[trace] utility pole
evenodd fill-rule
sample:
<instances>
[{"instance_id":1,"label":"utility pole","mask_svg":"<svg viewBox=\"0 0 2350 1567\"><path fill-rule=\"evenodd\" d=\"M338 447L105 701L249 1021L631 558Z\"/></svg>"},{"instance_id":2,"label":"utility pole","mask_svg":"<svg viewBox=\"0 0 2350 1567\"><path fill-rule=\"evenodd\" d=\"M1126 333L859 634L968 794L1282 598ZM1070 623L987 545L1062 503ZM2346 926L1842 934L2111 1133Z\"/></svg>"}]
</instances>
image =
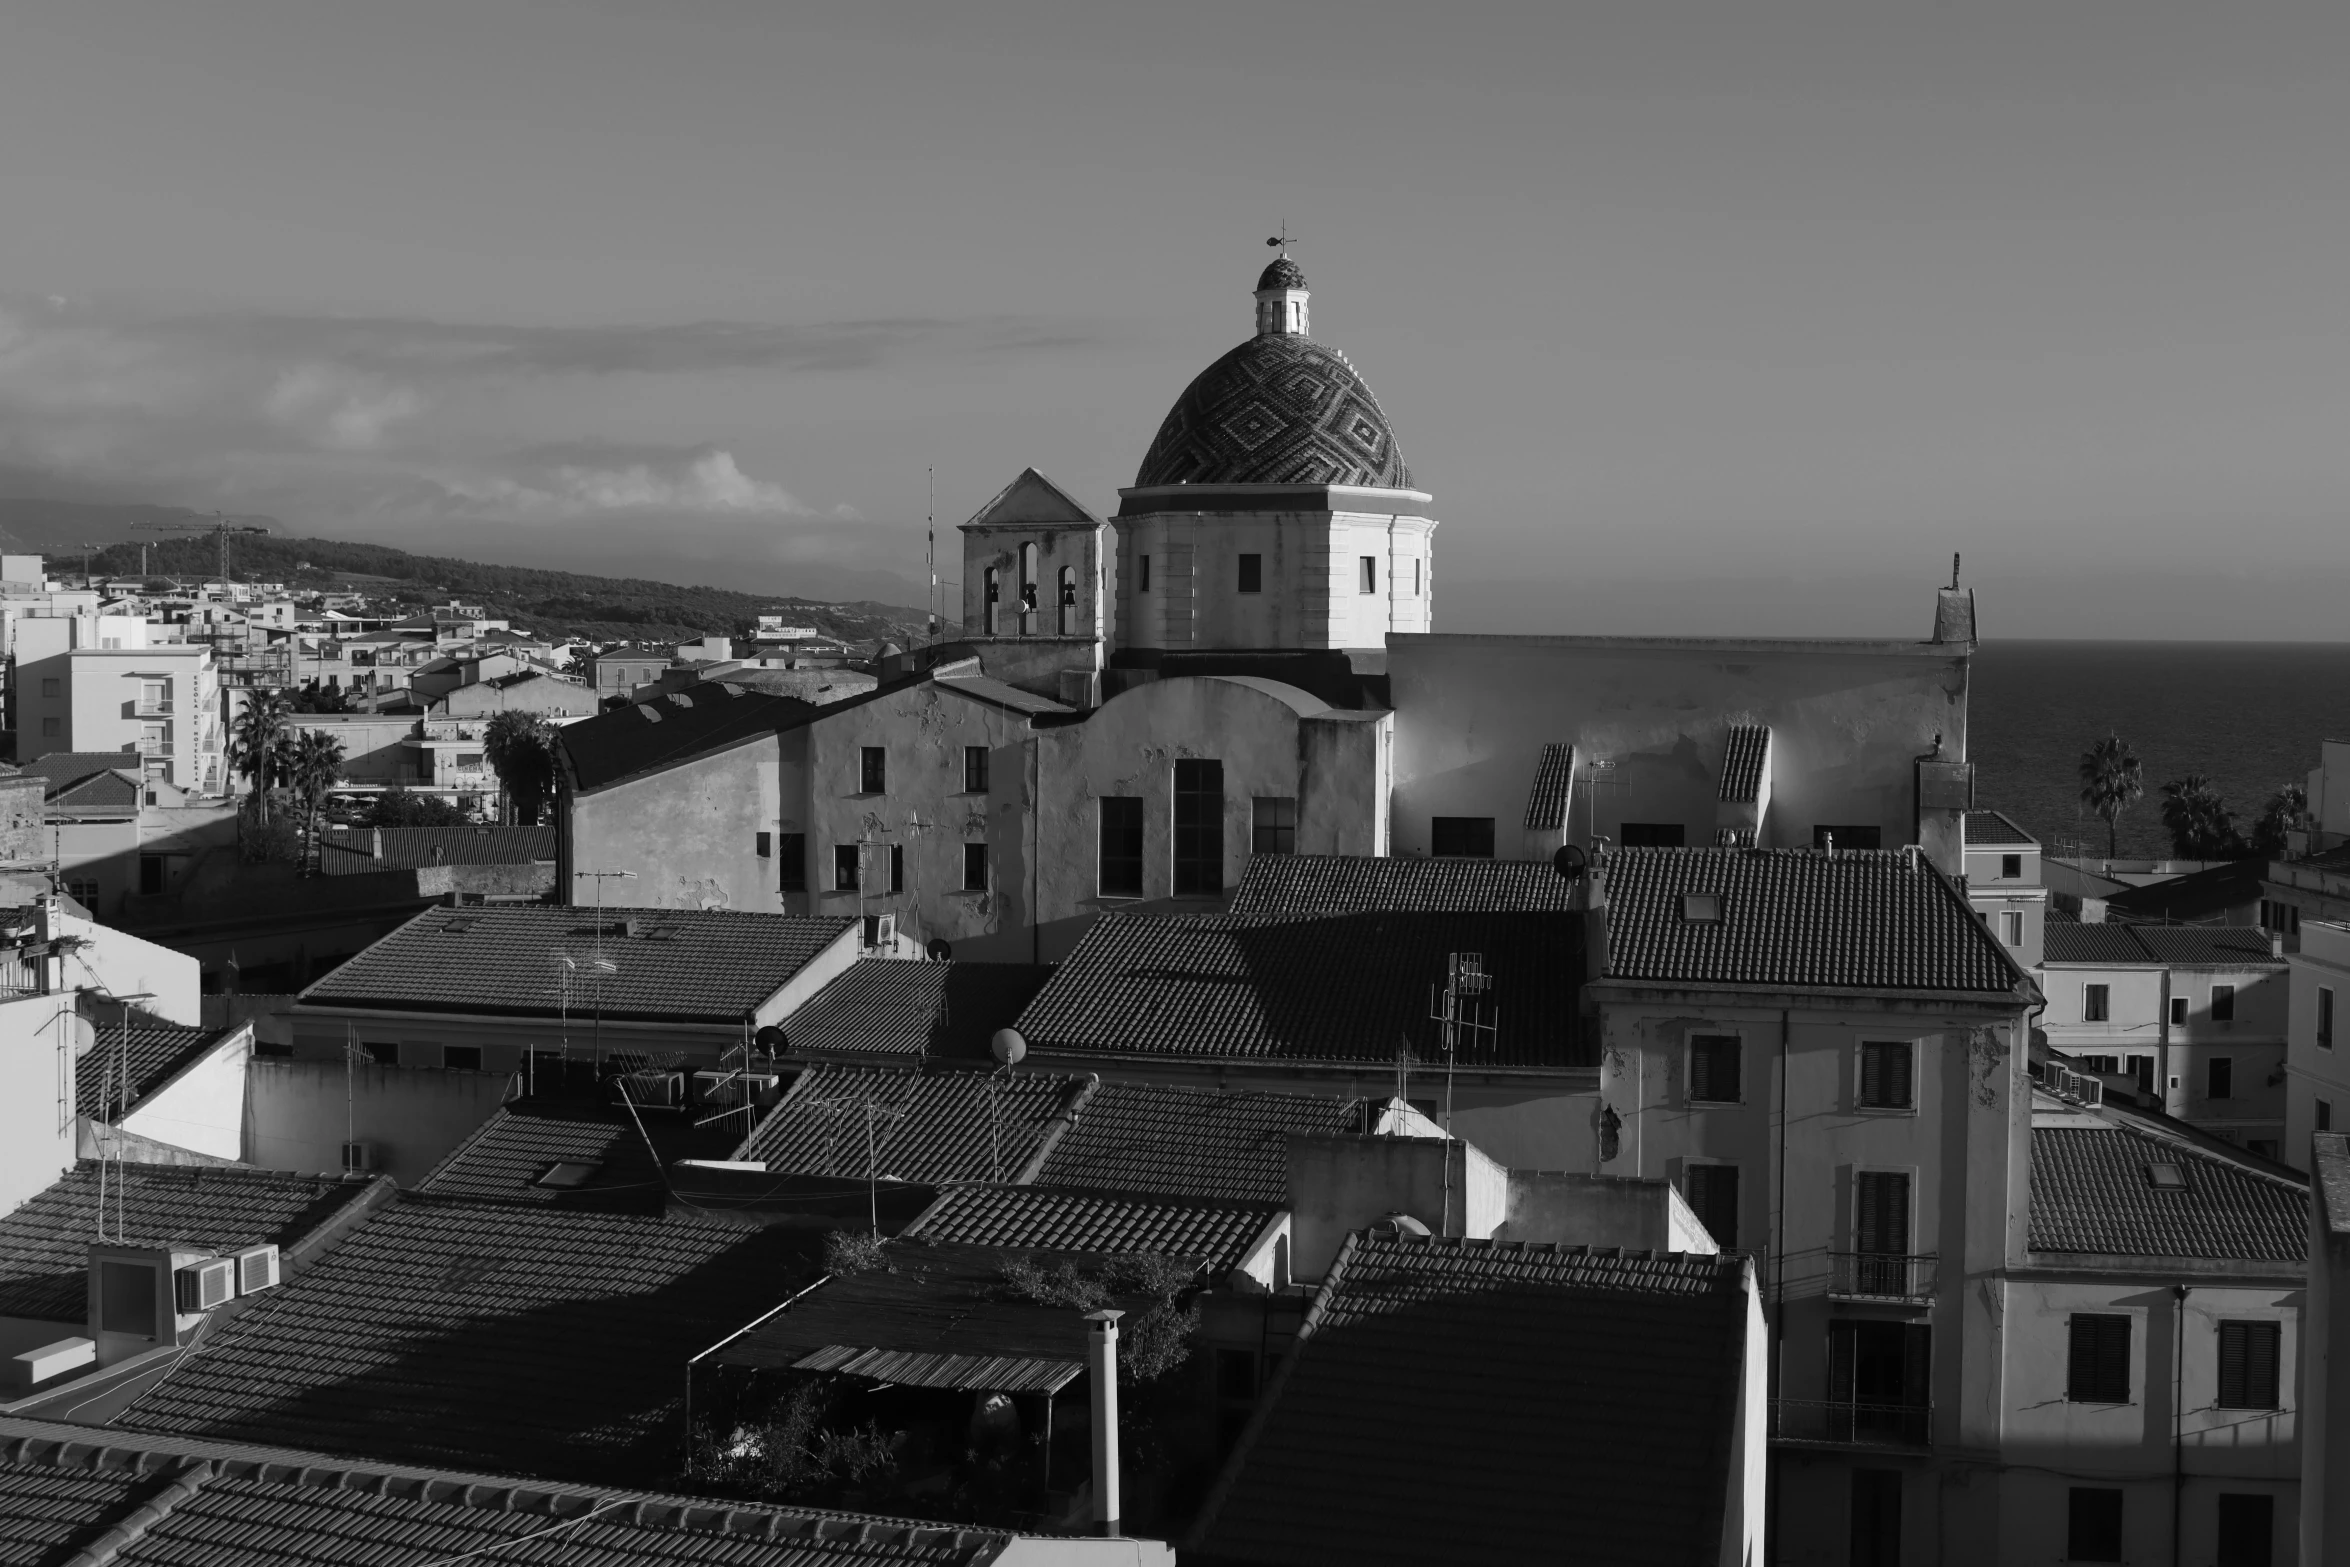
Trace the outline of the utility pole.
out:
<instances>
[{"instance_id":1,"label":"utility pole","mask_svg":"<svg viewBox=\"0 0 2350 1567\"><path fill-rule=\"evenodd\" d=\"M1453 1116L1454 1069L1463 1034L1472 1045L1481 1039L1490 1044L1496 1030L1485 1005L1476 999L1489 993L1492 979L1483 969L1482 954L1457 951L1448 955L1446 984L1441 992L1432 995L1431 1020L1440 1023L1445 1064L1443 1205L1438 1235L1450 1234L1450 1201L1452 1188Z\"/></svg>"}]
</instances>

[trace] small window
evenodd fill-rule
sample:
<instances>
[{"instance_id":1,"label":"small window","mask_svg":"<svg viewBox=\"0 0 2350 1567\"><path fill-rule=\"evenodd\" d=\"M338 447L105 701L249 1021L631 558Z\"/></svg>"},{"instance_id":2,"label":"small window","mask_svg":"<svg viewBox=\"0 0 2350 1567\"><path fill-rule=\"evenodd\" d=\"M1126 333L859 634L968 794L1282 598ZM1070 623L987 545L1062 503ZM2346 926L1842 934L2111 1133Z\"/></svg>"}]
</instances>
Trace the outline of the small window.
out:
<instances>
[{"instance_id":1,"label":"small window","mask_svg":"<svg viewBox=\"0 0 2350 1567\"><path fill-rule=\"evenodd\" d=\"M834 851L834 890L843 892L860 890L861 854L859 844L836 844Z\"/></svg>"},{"instance_id":2,"label":"small window","mask_svg":"<svg viewBox=\"0 0 2350 1567\"><path fill-rule=\"evenodd\" d=\"M61 720L57 717L44 717L41 721L41 732L44 738L59 737L61 733Z\"/></svg>"},{"instance_id":3,"label":"small window","mask_svg":"<svg viewBox=\"0 0 2350 1567\"><path fill-rule=\"evenodd\" d=\"M1216 759L1178 759L1173 766L1173 890L1176 896L1214 894L1222 891L1224 846L1223 825L1224 782L1222 761Z\"/></svg>"},{"instance_id":4,"label":"small window","mask_svg":"<svg viewBox=\"0 0 2350 1567\"><path fill-rule=\"evenodd\" d=\"M41 695L45 698L56 698L62 696L61 685L61 679L57 677L44 677L41 682Z\"/></svg>"},{"instance_id":5,"label":"small window","mask_svg":"<svg viewBox=\"0 0 2350 1567\"><path fill-rule=\"evenodd\" d=\"M990 752L986 746L965 746L963 750L963 793L986 794L990 789L989 775Z\"/></svg>"},{"instance_id":6,"label":"small window","mask_svg":"<svg viewBox=\"0 0 2350 1567\"><path fill-rule=\"evenodd\" d=\"M755 833L755 851L758 858L772 858L773 836L771 832L762 830Z\"/></svg>"},{"instance_id":7,"label":"small window","mask_svg":"<svg viewBox=\"0 0 2350 1567\"><path fill-rule=\"evenodd\" d=\"M1682 919L1687 923L1720 924L1723 918L1723 899L1721 894L1713 892L1693 892L1683 894L1681 900Z\"/></svg>"},{"instance_id":8,"label":"small window","mask_svg":"<svg viewBox=\"0 0 2350 1567\"><path fill-rule=\"evenodd\" d=\"M1246 594L1256 594L1262 592L1262 555L1254 553L1243 553L1238 556L1238 592Z\"/></svg>"},{"instance_id":9,"label":"small window","mask_svg":"<svg viewBox=\"0 0 2350 1567\"><path fill-rule=\"evenodd\" d=\"M1251 852L1288 854L1296 852L1297 803L1295 797L1254 797Z\"/></svg>"},{"instance_id":10,"label":"small window","mask_svg":"<svg viewBox=\"0 0 2350 1567\"><path fill-rule=\"evenodd\" d=\"M778 858L778 891L785 893L802 893L806 891L806 837L804 833L779 833Z\"/></svg>"},{"instance_id":11,"label":"small window","mask_svg":"<svg viewBox=\"0 0 2350 1567\"><path fill-rule=\"evenodd\" d=\"M2014 880L2022 878L2023 855L2019 854L2002 854L2000 864L2000 875L2002 879Z\"/></svg>"},{"instance_id":12,"label":"small window","mask_svg":"<svg viewBox=\"0 0 2350 1567\"><path fill-rule=\"evenodd\" d=\"M1861 1063L1860 1102L1864 1107L1882 1109L1913 1109L1913 1046L1907 1041L1868 1041L1861 1044Z\"/></svg>"},{"instance_id":13,"label":"small window","mask_svg":"<svg viewBox=\"0 0 2350 1567\"><path fill-rule=\"evenodd\" d=\"M2315 1001L2315 1040L2317 1047L2331 1049L2334 1041L2335 992L2331 987L2320 986L2316 988Z\"/></svg>"},{"instance_id":14,"label":"small window","mask_svg":"<svg viewBox=\"0 0 2350 1567\"><path fill-rule=\"evenodd\" d=\"M2117 1488L2070 1487L2068 1501L2066 1560L2080 1562L2122 1562L2123 1491Z\"/></svg>"},{"instance_id":15,"label":"small window","mask_svg":"<svg viewBox=\"0 0 2350 1567\"><path fill-rule=\"evenodd\" d=\"M2224 1321L2218 1324L2219 1386L2217 1406L2224 1409L2278 1409L2281 1325L2272 1321Z\"/></svg>"},{"instance_id":16,"label":"small window","mask_svg":"<svg viewBox=\"0 0 2350 1567\"><path fill-rule=\"evenodd\" d=\"M1691 1164L1686 1167L1684 1174L1684 1194L1692 1210L1719 1247L1726 1252L1737 1248L1739 1169L1735 1164Z\"/></svg>"},{"instance_id":17,"label":"small window","mask_svg":"<svg viewBox=\"0 0 2350 1567\"><path fill-rule=\"evenodd\" d=\"M2188 1020L2188 1003L2186 997L2174 997L2170 999L2169 1009L2170 1021L2173 1026L2184 1027Z\"/></svg>"},{"instance_id":18,"label":"small window","mask_svg":"<svg viewBox=\"0 0 2350 1567\"><path fill-rule=\"evenodd\" d=\"M1695 1035L1690 1039L1688 1100L1692 1102L1733 1103L1739 1101L1741 1089L1741 1041L1738 1035Z\"/></svg>"},{"instance_id":19,"label":"small window","mask_svg":"<svg viewBox=\"0 0 2350 1567\"><path fill-rule=\"evenodd\" d=\"M1141 896L1144 889L1144 835L1143 802L1140 798L1107 796L1100 799L1099 887L1102 896Z\"/></svg>"},{"instance_id":20,"label":"small window","mask_svg":"<svg viewBox=\"0 0 2350 1567\"><path fill-rule=\"evenodd\" d=\"M1813 831L1813 846L1824 851L1832 846L1836 851L1875 850L1881 847L1882 829L1874 824L1815 824Z\"/></svg>"},{"instance_id":21,"label":"small window","mask_svg":"<svg viewBox=\"0 0 2350 1567\"><path fill-rule=\"evenodd\" d=\"M889 890L892 894L903 893L905 889L905 861L903 845L892 844L889 850Z\"/></svg>"},{"instance_id":22,"label":"small window","mask_svg":"<svg viewBox=\"0 0 2350 1567\"><path fill-rule=\"evenodd\" d=\"M1378 592L1377 577L1377 556L1359 556L1358 593L1365 596L1374 595Z\"/></svg>"},{"instance_id":23,"label":"small window","mask_svg":"<svg viewBox=\"0 0 2350 1567\"><path fill-rule=\"evenodd\" d=\"M1150 592L1152 585L1152 563L1150 554L1143 554L1138 557L1138 592Z\"/></svg>"},{"instance_id":24,"label":"small window","mask_svg":"<svg viewBox=\"0 0 2350 1567\"><path fill-rule=\"evenodd\" d=\"M2131 1390L2131 1318L2127 1315L2074 1313L2070 1318L2067 1400L2074 1402L2114 1404L2128 1404Z\"/></svg>"},{"instance_id":25,"label":"small window","mask_svg":"<svg viewBox=\"0 0 2350 1567\"><path fill-rule=\"evenodd\" d=\"M2317 1098L2314 1102L2315 1122L2315 1130L2321 1132L2331 1131L2331 1107L2329 1101Z\"/></svg>"},{"instance_id":26,"label":"small window","mask_svg":"<svg viewBox=\"0 0 2350 1567\"><path fill-rule=\"evenodd\" d=\"M362 1048L378 1066L397 1067L400 1063L400 1044L394 1040L387 1042L364 1042Z\"/></svg>"},{"instance_id":27,"label":"small window","mask_svg":"<svg viewBox=\"0 0 2350 1567\"><path fill-rule=\"evenodd\" d=\"M2000 915L2000 940L2009 947L2020 947L2024 939L2024 917L2020 911L2002 911Z\"/></svg>"},{"instance_id":28,"label":"small window","mask_svg":"<svg viewBox=\"0 0 2350 1567\"><path fill-rule=\"evenodd\" d=\"M2211 1017L2214 1022L2233 1022L2235 1013L2235 986L2231 984L2216 984L2212 987L2211 1002Z\"/></svg>"},{"instance_id":29,"label":"small window","mask_svg":"<svg viewBox=\"0 0 2350 1567\"><path fill-rule=\"evenodd\" d=\"M1437 857L1468 857L1490 859L1495 856L1494 818L1433 817L1431 821L1430 853Z\"/></svg>"},{"instance_id":30,"label":"small window","mask_svg":"<svg viewBox=\"0 0 2350 1567\"><path fill-rule=\"evenodd\" d=\"M2221 1493L2217 1499L2218 1544L2214 1567L2273 1567L2275 1497L2260 1493Z\"/></svg>"},{"instance_id":31,"label":"small window","mask_svg":"<svg viewBox=\"0 0 2350 1567\"><path fill-rule=\"evenodd\" d=\"M1622 847L1650 847L1673 848L1683 847L1685 843L1685 831L1682 823L1624 822L1619 826L1618 841Z\"/></svg>"},{"instance_id":32,"label":"small window","mask_svg":"<svg viewBox=\"0 0 2350 1567\"><path fill-rule=\"evenodd\" d=\"M482 1049L477 1046L446 1045L442 1047L442 1063L445 1069L454 1070L477 1071L482 1070Z\"/></svg>"},{"instance_id":33,"label":"small window","mask_svg":"<svg viewBox=\"0 0 2350 1567\"><path fill-rule=\"evenodd\" d=\"M1416 557L1412 562L1412 577L1411 596L1416 598L1422 594L1422 571L1423 563Z\"/></svg>"},{"instance_id":34,"label":"small window","mask_svg":"<svg viewBox=\"0 0 2350 1567\"><path fill-rule=\"evenodd\" d=\"M2205 1097L2210 1100L2227 1100L2232 1098L2232 1057L2211 1057L2207 1063L2207 1080Z\"/></svg>"},{"instance_id":35,"label":"small window","mask_svg":"<svg viewBox=\"0 0 2350 1567\"><path fill-rule=\"evenodd\" d=\"M2089 1022L2104 1022L2110 1020L2110 993L2108 984L2091 983L2084 986L2083 1018Z\"/></svg>"},{"instance_id":36,"label":"small window","mask_svg":"<svg viewBox=\"0 0 2350 1567\"><path fill-rule=\"evenodd\" d=\"M989 860L987 844L983 843L966 843L963 847L963 888L967 891L985 891L988 887Z\"/></svg>"},{"instance_id":37,"label":"small window","mask_svg":"<svg viewBox=\"0 0 2350 1567\"><path fill-rule=\"evenodd\" d=\"M559 1190L579 1188L595 1177L603 1168L602 1162L594 1160L565 1160L555 1162L534 1181L535 1185Z\"/></svg>"},{"instance_id":38,"label":"small window","mask_svg":"<svg viewBox=\"0 0 2350 1567\"><path fill-rule=\"evenodd\" d=\"M860 784L861 793L870 795L887 793L886 748L877 746L861 747Z\"/></svg>"}]
</instances>

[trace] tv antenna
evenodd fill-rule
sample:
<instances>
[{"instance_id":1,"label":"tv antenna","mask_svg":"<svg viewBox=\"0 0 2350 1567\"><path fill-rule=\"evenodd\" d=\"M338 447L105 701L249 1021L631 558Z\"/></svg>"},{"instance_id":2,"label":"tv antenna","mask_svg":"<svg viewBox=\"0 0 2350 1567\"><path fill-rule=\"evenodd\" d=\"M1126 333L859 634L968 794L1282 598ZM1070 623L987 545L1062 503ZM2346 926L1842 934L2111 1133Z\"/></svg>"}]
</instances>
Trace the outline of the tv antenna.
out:
<instances>
[{"instance_id":1,"label":"tv antenna","mask_svg":"<svg viewBox=\"0 0 2350 1567\"><path fill-rule=\"evenodd\" d=\"M935 467L929 465L926 469L929 497L926 512L926 566L929 584L929 596L926 600L928 642L936 645L940 626L940 586L935 557Z\"/></svg>"},{"instance_id":2,"label":"tv antenna","mask_svg":"<svg viewBox=\"0 0 2350 1567\"><path fill-rule=\"evenodd\" d=\"M878 1237L878 1149L875 1133L876 1122L886 1121L894 1125L903 1121L910 1112L906 1105L882 1105L869 1088L857 1093L812 1101L812 1107L823 1111L830 1118L852 1112L857 1113L863 1122L866 1144L870 1226L873 1234Z\"/></svg>"},{"instance_id":3,"label":"tv antenna","mask_svg":"<svg viewBox=\"0 0 2350 1567\"><path fill-rule=\"evenodd\" d=\"M1442 991L1432 993L1431 1020L1440 1024L1445 1067L1445 1093L1442 1125L1445 1134L1443 1203L1438 1234L1449 1234L1452 1181L1453 1089L1455 1063L1464 1039L1471 1045L1492 1043L1496 1032L1489 1003L1481 999L1490 994L1491 977L1484 969L1482 954L1473 952L1448 953L1446 982Z\"/></svg>"}]
</instances>

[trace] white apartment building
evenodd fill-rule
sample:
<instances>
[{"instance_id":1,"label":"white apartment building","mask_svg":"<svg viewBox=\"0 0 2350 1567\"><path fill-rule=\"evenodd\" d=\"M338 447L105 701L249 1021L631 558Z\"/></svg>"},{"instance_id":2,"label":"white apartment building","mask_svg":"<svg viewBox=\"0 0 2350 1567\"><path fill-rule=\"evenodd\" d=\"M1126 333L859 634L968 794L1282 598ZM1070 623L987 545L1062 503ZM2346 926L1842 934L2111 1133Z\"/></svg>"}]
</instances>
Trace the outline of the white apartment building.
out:
<instances>
[{"instance_id":1,"label":"white apartment building","mask_svg":"<svg viewBox=\"0 0 2350 1567\"><path fill-rule=\"evenodd\" d=\"M2337 1044L2338 1010L2343 997L2350 997L2350 924L2333 921L2302 920L2299 950L2289 957L2289 1004L2285 1156L2288 1162L2306 1168L2312 1135L2350 1128L2350 1062Z\"/></svg>"},{"instance_id":2,"label":"white apartment building","mask_svg":"<svg viewBox=\"0 0 2350 1567\"><path fill-rule=\"evenodd\" d=\"M2048 895L2042 876L2042 845L2003 813L1993 810L1971 810L1964 817L1964 883L1971 906L2017 963L2028 969L2037 968L2042 960Z\"/></svg>"},{"instance_id":3,"label":"white apartment building","mask_svg":"<svg viewBox=\"0 0 2350 1567\"><path fill-rule=\"evenodd\" d=\"M72 615L22 618L15 625L14 702L19 760L29 760L57 751L122 753L136 757L139 770L190 792L218 795L229 788L223 756L225 741L218 682L209 650L199 645L154 642L147 622L137 618Z\"/></svg>"}]
</instances>

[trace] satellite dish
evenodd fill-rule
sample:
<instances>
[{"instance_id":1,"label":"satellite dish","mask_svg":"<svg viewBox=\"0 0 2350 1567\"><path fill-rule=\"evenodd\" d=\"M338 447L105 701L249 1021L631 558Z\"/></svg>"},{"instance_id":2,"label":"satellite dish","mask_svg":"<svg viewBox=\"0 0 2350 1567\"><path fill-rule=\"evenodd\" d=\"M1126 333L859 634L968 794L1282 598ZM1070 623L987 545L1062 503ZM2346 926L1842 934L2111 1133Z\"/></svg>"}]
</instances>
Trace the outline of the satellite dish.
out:
<instances>
[{"instance_id":1,"label":"satellite dish","mask_svg":"<svg viewBox=\"0 0 2350 1567\"><path fill-rule=\"evenodd\" d=\"M1563 879L1569 882L1577 881L1584 875L1589 863L1588 855L1581 846L1569 843L1561 846L1554 854L1552 861L1555 872Z\"/></svg>"},{"instance_id":2,"label":"satellite dish","mask_svg":"<svg viewBox=\"0 0 2350 1567\"><path fill-rule=\"evenodd\" d=\"M1024 1038L1014 1029L1004 1028L996 1031L991 1040L991 1052L998 1064L1009 1067L1017 1064L1025 1057L1026 1045Z\"/></svg>"},{"instance_id":3,"label":"satellite dish","mask_svg":"<svg viewBox=\"0 0 2350 1567\"><path fill-rule=\"evenodd\" d=\"M761 1052L772 1056L784 1053L788 1047L788 1040L784 1030L774 1025L767 1025L758 1029L754 1035L754 1042Z\"/></svg>"},{"instance_id":4,"label":"satellite dish","mask_svg":"<svg viewBox=\"0 0 2350 1567\"><path fill-rule=\"evenodd\" d=\"M952 957L952 946L945 938L933 938L927 944L925 950L930 959L941 962L949 961Z\"/></svg>"}]
</instances>

